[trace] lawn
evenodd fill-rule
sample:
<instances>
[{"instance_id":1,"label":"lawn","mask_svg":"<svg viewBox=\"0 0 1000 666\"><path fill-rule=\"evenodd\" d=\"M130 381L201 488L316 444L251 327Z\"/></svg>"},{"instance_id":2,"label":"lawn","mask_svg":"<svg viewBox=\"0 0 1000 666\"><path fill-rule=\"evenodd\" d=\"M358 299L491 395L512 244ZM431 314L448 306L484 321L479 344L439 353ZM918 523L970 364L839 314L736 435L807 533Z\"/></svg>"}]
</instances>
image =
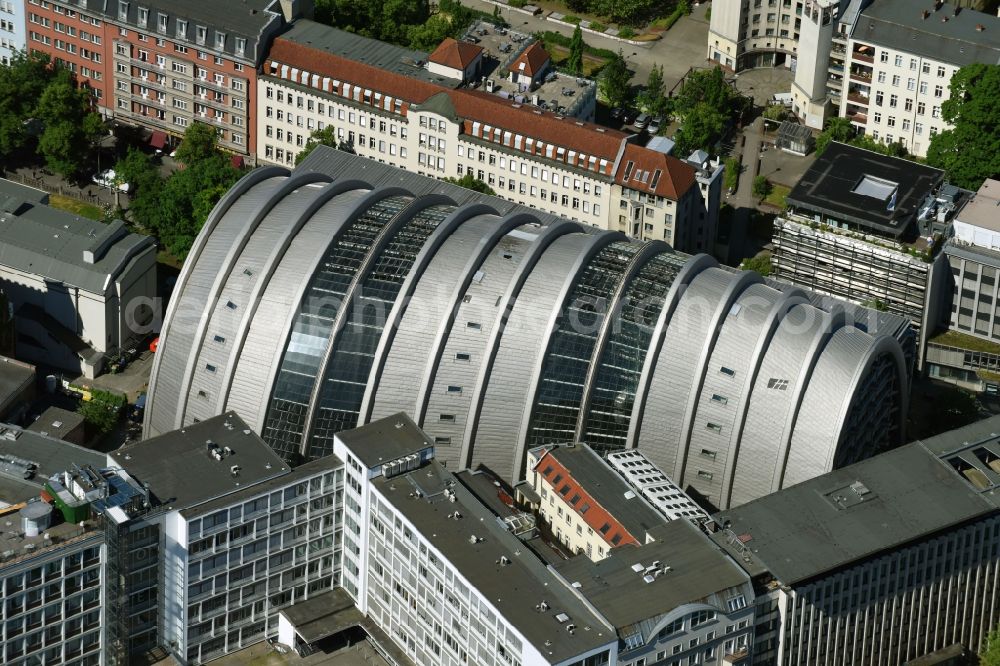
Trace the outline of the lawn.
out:
<instances>
[{"instance_id":1,"label":"lawn","mask_svg":"<svg viewBox=\"0 0 1000 666\"><path fill-rule=\"evenodd\" d=\"M784 209L786 205L786 197L790 192L790 188L786 186L778 184L772 184L771 192L765 197L764 202L776 207L780 209Z\"/></svg>"},{"instance_id":2,"label":"lawn","mask_svg":"<svg viewBox=\"0 0 1000 666\"><path fill-rule=\"evenodd\" d=\"M583 57L583 73L586 78L594 78L606 64L607 60L604 58L593 56L585 53ZM562 65L567 60L569 53L569 49L555 44L549 44L545 47L549 53L554 64L558 66Z\"/></svg>"},{"instance_id":3,"label":"lawn","mask_svg":"<svg viewBox=\"0 0 1000 666\"><path fill-rule=\"evenodd\" d=\"M947 346L1000 355L1000 345L994 342L969 335L958 331L948 330L933 337L928 341L932 343Z\"/></svg>"},{"instance_id":4,"label":"lawn","mask_svg":"<svg viewBox=\"0 0 1000 666\"><path fill-rule=\"evenodd\" d=\"M98 206L80 201L72 198L57 194L50 194L49 204L53 207L61 209L86 218L100 221L104 219L104 211Z\"/></svg>"}]
</instances>

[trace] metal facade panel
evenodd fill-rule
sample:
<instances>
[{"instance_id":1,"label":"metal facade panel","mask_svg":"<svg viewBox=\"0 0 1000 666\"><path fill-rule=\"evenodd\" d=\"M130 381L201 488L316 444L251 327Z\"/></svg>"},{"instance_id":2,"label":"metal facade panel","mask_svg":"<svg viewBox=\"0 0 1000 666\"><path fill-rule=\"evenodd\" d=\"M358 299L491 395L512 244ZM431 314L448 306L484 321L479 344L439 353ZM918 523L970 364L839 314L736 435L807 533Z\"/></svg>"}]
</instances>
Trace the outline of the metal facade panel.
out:
<instances>
[{"instance_id":1,"label":"metal facade panel","mask_svg":"<svg viewBox=\"0 0 1000 666\"><path fill-rule=\"evenodd\" d=\"M288 335L288 324L294 316L310 276L314 273L328 246L360 199L369 193L365 190L354 190L337 196L322 206L305 224L292 240L265 288L250 326L234 374L225 408L235 410L257 433L261 430L276 366Z\"/></svg>"},{"instance_id":2,"label":"metal facade panel","mask_svg":"<svg viewBox=\"0 0 1000 666\"><path fill-rule=\"evenodd\" d=\"M508 480L516 480L520 470L513 469L514 456L521 443L516 440L526 411L531 408L529 390L533 374L545 350L544 335L552 314L561 304L559 286L574 276L570 273L578 257L589 249L592 238L590 234L572 234L556 239L541 257L521 289L503 332L487 384L472 450L472 465L481 463Z\"/></svg>"},{"instance_id":3,"label":"metal facade panel","mask_svg":"<svg viewBox=\"0 0 1000 666\"><path fill-rule=\"evenodd\" d=\"M523 265L528 249L534 242L507 233L486 257L460 299L454 322L441 348L440 357L426 394L426 408L420 425L437 438L448 438L449 446L441 446L438 451L450 466L463 467L468 465L462 459L462 446L474 403L476 385L488 352L488 345L497 323L502 300L517 272ZM539 230L532 225L525 225L519 230L533 234ZM461 387L461 392L448 391L450 386ZM442 414L454 416L454 420L441 419ZM479 324L479 328L470 327L468 323ZM460 354L470 356L466 362Z\"/></svg>"},{"instance_id":4,"label":"metal facade panel","mask_svg":"<svg viewBox=\"0 0 1000 666\"><path fill-rule=\"evenodd\" d=\"M220 200L213 209L195 240L180 273L174 291L174 296L169 302L165 316L164 325L161 330L161 342L165 352L170 342L169 331L187 282L199 261L203 247L214 232L215 227L229 207L247 191L261 182L276 177L286 177L289 173L286 169L278 167L265 167L251 172L238 181ZM155 356L149 383L146 414L144 422L144 437L150 437L170 430L169 426L161 428L172 422L176 401L176 396L180 383L176 378L163 381L162 385L169 396L162 402L157 398L158 388L162 384L158 379L164 354L160 353Z\"/></svg>"},{"instance_id":5,"label":"metal facade panel","mask_svg":"<svg viewBox=\"0 0 1000 666\"><path fill-rule=\"evenodd\" d=\"M842 415L850 404L852 384L865 362L874 340L871 336L854 327L843 327L834 334L820 355L805 394L792 436L782 486L787 487L830 471L839 438Z\"/></svg>"},{"instance_id":6,"label":"metal facade panel","mask_svg":"<svg viewBox=\"0 0 1000 666\"><path fill-rule=\"evenodd\" d=\"M764 326L773 304L780 297L780 293L762 284L752 284L741 294L720 323L720 331L708 363L709 368L700 387L688 441L684 444L689 450L689 469L684 476L684 483L693 487L715 506L720 506L726 466L738 447L738 442L733 440L738 407L749 384L754 362L753 351L760 336L766 332ZM735 370L736 375L732 377L711 369L724 366Z\"/></svg>"},{"instance_id":7,"label":"metal facade panel","mask_svg":"<svg viewBox=\"0 0 1000 666\"><path fill-rule=\"evenodd\" d=\"M475 247L500 220L496 215L481 215L466 221L445 241L433 258L416 286L407 308L400 321L375 392L370 421L388 416L402 410L415 416L418 411L416 403L421 370L431 352L439 326L450 314L451 295L456 279L461 279Z\"/></svg>"},{"instance_id":8,"label":"metal facade panel","mask_svg":"<svg viewBox=\"0 0 1000 666\"><path fill-rule=\"evenodd\" d=\"M655 464L671 476L679 459L679 446L685 412L698 370L699 357L720 299L736 276L719 268L707 268L696 275L681 296L666 329L660 353L650 380L641 427L638 432L637 447Z\"/></svg>"},{"instance_id":9,"label":"metal facade panel","mask_svg":"<svg viewBox=\"0 0 1000 666\"><path fill-rule=\"evenodd\" d=\"M149 419L151 432L162 433L178 428L181 415L177 412L182 398L180 394L186 382L186 373L190 355L197 345L198 326L208 307L211 291L226 256L246 229L246 220L258 206L270 198L288 178L282 177L268 179L254 186L237 199L209 233L196 261L181 288L175 289L176 304L162 338L164 343L157 351L158 363L154 403L150 405Z\"/></svg>"},{"instance_id":10,"label":"metal facade panel","mask_svg":"<svg viewBox=\"0 0 1000 666\"><path fill-rule=\"evenodd\" d=\"M320 187L306 186L284 196L264 218L248 239L227 278L211 313L203 343L197 351L198 356L191 380L184 417L185 424L217 415L219 398L225 390L224 380L231 370L228 365L233 347L239 343L238 332L246 310L251 307L250 298L261 279L266 279L265 269L269 258L276 246L280 246L289 226L289 220L295 219L299 211L307 207ZM209 373L205 368L210 363L216 370Z\"/></svg>"}]
</instances>

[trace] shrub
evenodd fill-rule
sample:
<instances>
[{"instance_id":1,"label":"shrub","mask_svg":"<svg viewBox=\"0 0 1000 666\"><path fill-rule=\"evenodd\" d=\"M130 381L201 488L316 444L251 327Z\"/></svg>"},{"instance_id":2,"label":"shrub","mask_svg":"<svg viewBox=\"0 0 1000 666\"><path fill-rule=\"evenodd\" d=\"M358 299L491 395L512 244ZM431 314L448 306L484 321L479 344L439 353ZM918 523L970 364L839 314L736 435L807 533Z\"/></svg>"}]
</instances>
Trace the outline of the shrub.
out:
<instances>
[{"instance_id":1,"label":"shrub","mask_svg":"<svg viewBox=\"0 0 1000 666\"><path fill-rule=\"evenodd\" d=\"M770 192L772 188L771 183L767 180L766 176L759 175L753 179L752 192L753 196L759 199L765 198Z\"/></svg>"},{"instance_id":2,"label":"shrub","mask_svg":"<svg viewBox=\"0 0 1000 666\"><path fill-rule=\"evenodd\" d=\"M508 0L509 6L516 8L524 8L527 4L527 0Z\"/></svg>"},{"instance_id":3,"label":"shrub","mask_svg":"<svg viewBox=\"0 0 1000 666\"><path fill-rule=\"evenodd\" d=\"M631 27L625 26L619 30L618 36L624 39L629 39L635 37L636 33Z\"/></svg>"},{"instance_id":4,"label":"shrub","mask_svg":"<svg viewBox=\"0 0 1000 666\"><path fill-rule=\"evenodd\" d=\"M568 23L576 25L580 23L581 20L580 17L573 15L564 16L563 20Z\"/></svg>"},{"instance_id":5,"label":"shrub","mask_svg":"<svg viewBox=\"0 0 1000 666\"><path fill-rule=\"evenodd\" d=\"M590 29L599 32L603 32L606 30L606 26L603 24L595 21L590 24Z\"/></svg>"}]
</instances>

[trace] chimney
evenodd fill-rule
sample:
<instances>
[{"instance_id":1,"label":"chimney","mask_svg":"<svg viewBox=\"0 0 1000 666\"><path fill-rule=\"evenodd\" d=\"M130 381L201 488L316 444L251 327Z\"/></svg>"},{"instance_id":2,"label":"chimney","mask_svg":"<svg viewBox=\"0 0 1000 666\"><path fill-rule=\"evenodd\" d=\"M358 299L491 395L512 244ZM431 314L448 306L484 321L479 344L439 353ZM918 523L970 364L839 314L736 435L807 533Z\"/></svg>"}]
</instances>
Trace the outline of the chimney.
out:
<instances>
[{"instance_id":1,"label":"chimney","mask_svg":"<svg viewBox=\"0 0 1000 666\"><path fill-rule=\"evenodd\" d=\"M976 30L979 32L983 32L985 29L985 25L983 24L977 24L976 26Z\"/></svg>"},{"instance_id":2,"label":"chimney","mask_svg":"<svg viewBox=\"0 0 1000 666\"><path fill-rule=\"evenodd\" d=\"M925 10L922 11L922 19L925 20L927 19L930 14L930 11L925 9Z\"/></svg>"},{"instance_id":3,"label":"chimney","mask_svg":"<svg viewBox=\"0 0 1000 666\"><path fill-rule=\"evenodd\" d=\"M280 4L284 20L289 23L299 18L313 19L314 13L314 0L280 0Z\"/></svg>"}]
</instances>

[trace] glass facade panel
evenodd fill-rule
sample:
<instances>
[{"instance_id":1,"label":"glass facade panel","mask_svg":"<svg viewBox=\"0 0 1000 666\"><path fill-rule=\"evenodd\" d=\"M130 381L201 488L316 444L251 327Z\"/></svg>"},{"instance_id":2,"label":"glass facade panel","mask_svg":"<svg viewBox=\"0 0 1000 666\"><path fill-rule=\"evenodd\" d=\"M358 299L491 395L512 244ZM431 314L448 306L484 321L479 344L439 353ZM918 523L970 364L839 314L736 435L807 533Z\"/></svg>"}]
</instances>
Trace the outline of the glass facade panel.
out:
<instances>
[{"instance_id":1,"label":"glass facade panel","mask_svg":"<svg viewBox=\"0 0 1000 666\"><path fill-rule=\"evenodd\" d=\"M598 451L602 452L624 449L638 382L654 328L663 306L666 295L680 269L689 258L664 251L650 259L633 278L624 293L618 321L612 326L595 374L588 413L585 416L582 440Z\"/></svg>"},{"instance_id":2,"label":"glass facade panel","mask_svg":"<svg viewBox=\"0 0 1000 666\"><path fill-rule=\"evenodd\" d=\"M261 437L286 461L291 461L300 450L309 400L324 353L328 344L334 322L348 288L371 248L374 240L389 221L413 199L407 196L394 196L375 202L332 242L305 291L279 366Z\"/></svg>"},{"instance_id":3,"label":"glass facade panel","mask_svg":"<svg viewBox=\"0 0 1000 666\"><path fill-rule=\"evenodd\" d=\"M585 383L596 341L615 292L631 259L642 246L634 243L616 241L597 253L582 272L558 318L546 355L528 433L528 448L552 442L564 442L573 440Z\"/></svg>"},{"instance_id":4,"label":"glass facade panel","mask_svg":"<svg viewBox=\"0 0 1000 666\"><path fill-rule=\"evenodd\" d=\"M324 376L307 457L313 459L332 453L334 435L340 431L356 427L363 397L379 340L397 296L419 252L432 232L455 209L452 205L437 205L424 209L402 224L379 255L370 273L359 286L347 307L345 326L337 338Z\"/></svg>"}]
</instances>

